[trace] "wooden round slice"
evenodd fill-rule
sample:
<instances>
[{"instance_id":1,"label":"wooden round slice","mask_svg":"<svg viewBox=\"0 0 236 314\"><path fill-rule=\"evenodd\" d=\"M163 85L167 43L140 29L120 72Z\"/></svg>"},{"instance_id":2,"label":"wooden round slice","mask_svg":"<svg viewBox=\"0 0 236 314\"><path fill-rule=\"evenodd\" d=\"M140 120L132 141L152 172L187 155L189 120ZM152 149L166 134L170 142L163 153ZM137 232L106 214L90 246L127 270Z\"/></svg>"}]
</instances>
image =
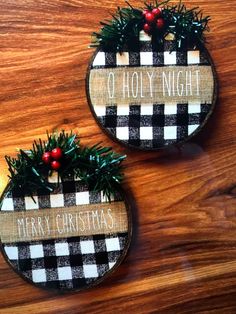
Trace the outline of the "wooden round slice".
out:
<instances>
[{"instance_id":1,"label":"wooden round slice","mask_svg":"<svg viewBox=\"0 0 236 314\"><path fill-rule=\"evenodd\" d=\"M119 54L97 50L89 66L87 77L87 95L90 106L95 118L106 132L114 139L125 145L135 148L149 150L155 150L186 141L201 130L215 107L217 88L214 66L209 54L205 48L197 49L189 49L177 50L172 40L165 40L163 45L154 49L149 36L142 35L140 43L140 51L136 52L129 51Z\"/></svg>"},{"instance_id":2,"label":"wooden round slice","mask_svg":"<svg viewBox=\"0 0 236 314\"><path fill-rule=\"evenodd\" d=\"M61 290L81 290L99 283L115 270L123 260L130 245L131 233L131 219L130 210L122 192L118 193L110 203L102 194L89 191L87 187L79 181L69 180L59 184L54 193L48 194L38 192L34 197L34 202L30 196L24 195L19 191L5 192L2 198L2 204L0 214L0 224L1 248L6 259L16 272L28 281L40 287Z\"/></svg>"}]
</instances>

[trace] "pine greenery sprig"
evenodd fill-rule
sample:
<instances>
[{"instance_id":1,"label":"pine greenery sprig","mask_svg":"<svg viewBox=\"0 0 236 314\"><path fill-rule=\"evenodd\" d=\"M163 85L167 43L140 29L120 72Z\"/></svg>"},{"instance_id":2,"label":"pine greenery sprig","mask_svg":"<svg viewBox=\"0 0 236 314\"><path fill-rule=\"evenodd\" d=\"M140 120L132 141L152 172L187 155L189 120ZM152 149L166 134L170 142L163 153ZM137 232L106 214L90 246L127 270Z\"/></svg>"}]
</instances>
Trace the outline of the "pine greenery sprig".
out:
<instances>
[{"instance_id":1,"label":"pine greenery sprig","mask_svg":"<svg viewBox=\"0 0 236 314\"><path fill-rule=\"evenodd\" d=\"M171 33L175 35L175 40L177 48L181 48L187 46L187 45L191 47L198 46L205 43L205 39L204 32L209 30L208 26L208 22L211 20L209 16L204 17L201 10L197 7L191 9L187 9L185 5L180 2L178 5L171 6L167 5L162 12L164 20L167 21L166 33Z\"/></svg>"},{"instance_id":2,"label":"pine greenery sprig","mask_svg":"<svg viewBox=\"0 0 236 314\"><path fill-rule=\"evenodd\" d=\"M128 8L122 8L118 7L117 11L113 16L112 14L113 19L111 21L107 20L105 22L101 22L102 28L100 33L93 33L94 40L91 45L91 47L95 47L100 46L103 50L107 51L122 52L126 45L129 49L133 49L138 46L139 37L139 33L142 28L143 22L142 11L135 9L130 4Z\"/></svg>"},{"instance_id":3,"label":"pine greenery sprig","mask_svg":"<svg viewBox=\"0 0 236 314\"><path fill-rule=\"evenodd\" d=\"M40 140L33 142L32 150L26 151L20 150L16 158L12 158L8 156L5 157L7 162L10 174L10 189L19 189L24 193L33 196L36 191L40 190L52 192L55 187L47 180L53 173L50 164L43 163L43 154L54 149L59 147L63 152L63 156L61 160L61 166L58 170L58 180L60 177L62 181L69 176L81 179L81 183L86 184L90 190L97 192L102 191L105 196L110 200L112 195L114 195L118 190L123 178L121 162L127 157L113 153L111 148L103 147L96 145L92 147L82 147L79 140L75 134L62 131L60 134L47 134L47 141Z\"/></svg>"},{"instance_id":4,"label":"pine greenery sprig","mask_svg":"<svg viewBox=\"0 0 236 314\"><path fill-rule=\"evenodd\" d=\"M144 3L145 7L141 9L134 8L126 1L128 8L118 8L117 12L112 17L114 18L105 22L101 22L102 27L100 33L93 33L93 39L91 47L100 47L103 51L114 52L118 52L122 53L126 48L130 51L139 51L139 34L145 23L145 18L142 12L146 9L150 11L155 8L162 7L162 17L164 20L165 24L162 30L154 29L151 34L152 36L152 41L154 45L163 44L165 37L171 32L174 36L174 40L178 49L188 46L195 47L205 43L205 39L204 32L209 30L208 25L210 18L209 16L204 17L198 7L191 9L187 9L185 5L181 2L177 5L169 5L169 0L164 1L155 1L151 3Z\"/></svg>"}]
</instances>

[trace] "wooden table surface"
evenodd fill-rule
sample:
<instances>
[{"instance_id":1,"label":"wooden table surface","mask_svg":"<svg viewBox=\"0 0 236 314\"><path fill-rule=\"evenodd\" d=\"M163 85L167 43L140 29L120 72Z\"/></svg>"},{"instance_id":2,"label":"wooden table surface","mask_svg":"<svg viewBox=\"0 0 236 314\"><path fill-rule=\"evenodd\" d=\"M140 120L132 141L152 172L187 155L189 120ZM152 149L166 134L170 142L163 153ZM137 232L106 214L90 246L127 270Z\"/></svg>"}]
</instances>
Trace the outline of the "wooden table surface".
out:
<instances>
[{"instance_id":1,"label":"wooden table surface","mask_svg":"<svg viewBox=\"0 0 236 314\"><path fill-rule=\"evenodd\" d=\"M14 155L16 148L29 148L34 138L45 137L45 131L65 129L79 132L83 144L94 144L101 141L105 145L112 146L116 151L127 154L125 187L134 199L134 235L128 256L117 272L99 286L85 292L61 295L36 288L25 282L9 268L1 255L0 260L0 313L125 313L236 313L236 132L235 17L235 1L206 0L186 1L187 6L199 5L207 15L211 15L211 31L208 35L208 48L214 60L218 74L220 91L218 104L213 116L199 136L180 148L173 148L161 153L131 151L111 141L97 125L88 107L85 94L85 78L87 66L93 52L89 47L91 32L99 29L99 21L107 17L119 5L123 5L123 1L102 0L98 1L64 0L0 0L0 77L1 81L0 90L0 190L4 190L7 180L7 170L4 154ZM133 5L141 6L141 2L132 1Z\"/></svg>"}]
</instances>

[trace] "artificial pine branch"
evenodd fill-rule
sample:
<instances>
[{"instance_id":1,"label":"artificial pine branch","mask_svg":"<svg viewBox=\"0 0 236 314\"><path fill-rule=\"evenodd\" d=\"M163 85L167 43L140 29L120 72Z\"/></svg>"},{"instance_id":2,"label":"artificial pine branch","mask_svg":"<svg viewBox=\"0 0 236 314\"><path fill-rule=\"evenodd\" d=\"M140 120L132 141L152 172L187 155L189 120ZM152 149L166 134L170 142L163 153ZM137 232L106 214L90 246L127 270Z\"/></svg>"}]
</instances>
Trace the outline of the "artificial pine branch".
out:
<instances>
[{"instance_id":1,"label":"artificial pine branch","mask_svg":"<svg viewBox=\"0 0 236 314\"><path fill-rule=\"evenodd\" d=\"M145 9L151 11L155 8L162 7L162 16L165 22L165 25L162 30L154 29L151 34L154 47L163 44L165 38L167 34L171 33L175 35L174 39L177 49L181 49L188 46L193 47L204 44L205 40L204 32L209 30L208 28L209 16L204 17L201 11L197 7L192 9L187 9L185 5L181 2L177 5L169 5L169 0L164 1L155 1L151 3L144 3L145 7L142 9L137 9L133 7L127 2L128 6L127 8L118 8L117 12L113 16L112 14L113 19L105 22L101 22L102 27L100 33L93 33L93 41L90 47L99 47L103 50L109 52L117 52L121 53L127 49L130 51L139 51L139 32L144 29L145 19L143 13Z\"/></svg>"},{"instance_id":2,"label":"artificial pine branch","mask_svg":"<svg viewBox=\"0 0 236 314\"><path fill-rule=\"evenodd\" d=\"M180 49L184 47L188 46L192 47L197 46L204 44L205 40L204 32L209 30L208 25L209 20L210 22L210 16L203 17L202 11L197 7L191 9L187 9L185 5L180 2L178 5L169 6L167 5L163 10L163 17L167 22L166 33L171 33L175 35L175 40L177 49Z\"/></svg>"},{"instance_id":3,"label":"artificial pine branch","mask_svg":"<svg viewBox=\"0 0 236 314\"><path fill-rule=\"evenodd\" d=\"M101 22L102 28L100 33L93 33L94 40L91 45L91 47L95 47L100 46L104 51L122 52L126 45L129 49L137 49L139 40L139 33L142 29L143 21L142 10L133 8L130 4L128 8L118 8L117 12L113 16L112 14L113 19L111 21Z\"/></svg>"},{"instance_id":4,"label":"artificial pine branch","mask_svg":"<svg viewBox=\"0 0 236 314\"><path fill-rule=\"evenodd\" d=\"M75 173L82 181L88 185L90 189L97 191L103 191L104 195L108 197L109 201L111 195L114 195L114 192L117 191L123 179L123 175L121 172L121 163L127 156L122 156L115 153L110 148L106 148L96 145L90 148L86 147L81 150L79 161L78 161L83 167L76 168Z\"/></svg>"},{"instance_id":5,"label":"artificial pine branch","mask_svg":"<svg viewBox=\"0 0 236 314\"><path fill-rule=\"evenodd\" d=\"M70 175L78 178L92 190L96 192L103 191L104 195L110 200L112 195L114 195L118 190L123 178L121 163L126 157L114 153L112 149L96 145L92 147L82 147L79 140L75 134L62 132L58 134L47 135L47 141L38 140L33 142L32 148L28 151L20 150L16 158L12 158L8 156L5 157L8 165L10 182L10 189L19 189L24 193L33 196L37 190L52 191L54 186L48 182L48 177L52 176L52 170L49 164L45 164L43 160L43 156L45 152L49 152L58 147L63 151L63 155L60 161L61 166L58 170L58 176L63 180Z\"/></svg>"}]
</instances>

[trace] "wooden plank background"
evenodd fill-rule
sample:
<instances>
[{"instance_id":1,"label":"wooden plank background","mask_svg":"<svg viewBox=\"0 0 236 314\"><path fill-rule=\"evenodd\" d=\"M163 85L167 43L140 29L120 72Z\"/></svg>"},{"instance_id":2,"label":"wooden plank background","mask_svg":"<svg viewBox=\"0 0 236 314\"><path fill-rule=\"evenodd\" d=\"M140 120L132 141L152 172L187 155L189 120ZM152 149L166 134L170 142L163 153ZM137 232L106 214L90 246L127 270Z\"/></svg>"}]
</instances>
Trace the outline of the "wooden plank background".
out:
<instances>
[{"instance_id":1,"label":"wooden plank background","mask_svg":"<svg viewBox=\"0 0 236 314\"><path fill-rule=\"evenodd\" d=\"M134 198L134 235L129 255L118 271L98 287L81 293L61 295L41 290L26 283L12 271L1 255L0 260L0 314L37 313L206 313L236 313L236 161L235 157L236 141L236 124L235 25L235 1L205 0L185 1L191 7L198 5L212 17L208 48L214 60L218 74L220 89L219 100L214 115L199 136L179 149L173 148L161 153L148 153L128 150L113 142L101 131L94 120L87 104L85 93L85 78L87 66L94 50L88 48L91 32L99 29L99 21L108 17L117 5L123 5L123 1L103 0L98 1L64 0L0 0L0 165L0 191L7 183L7 169L4 160L4 154L13 155L18 147L27 149L34 138L45 137L45 130L67 129L79 132L83 144L94 144L99 141L114 148L118 152L127 154L125 187ZM141 2L132 1L133 5L141 6Z\"/></svg>"}]
</instances>

